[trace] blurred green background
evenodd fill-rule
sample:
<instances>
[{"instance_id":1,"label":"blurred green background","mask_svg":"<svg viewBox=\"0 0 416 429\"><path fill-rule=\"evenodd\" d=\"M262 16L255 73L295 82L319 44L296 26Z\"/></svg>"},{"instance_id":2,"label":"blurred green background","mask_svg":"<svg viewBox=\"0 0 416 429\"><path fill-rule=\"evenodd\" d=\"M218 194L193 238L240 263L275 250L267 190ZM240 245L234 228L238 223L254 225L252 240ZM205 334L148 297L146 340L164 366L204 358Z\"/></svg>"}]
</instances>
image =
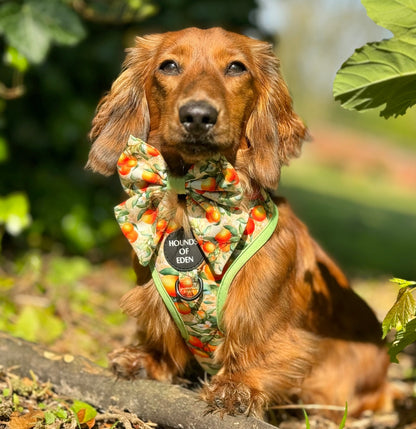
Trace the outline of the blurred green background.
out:
<instances>
[{"instance_id":1,"label":"blurred green background","mask_svg":"<svg viewBox=\"0 0 416 429\"><path fill-rule=\"evenodd\" d=\"M411 109L403 118L384 120L376 112L360 113L345 111L332 100L331 89L336 71L354 49L369 41L389 37L388 31L376 26L367 16L359 0L261 0L219 1L187 0L38 0L4 1L0 5L0 44L3 62L0 73L0 212L1 264L13 261L30 250L51 254L85 256L90 262L97 263L115 258L128 261L129 247L114 220L112 208L124 198L117 177L104 178L83 169L90 148L87 136L96 105L118 74L124 57L124 49L132 44L135 35L178 29L189 26L220 26L273 42L294 100L296 109L309 127L313 141L305 144L303 156L283 172L279 193L288 197L300 218L304 220L317 240L335 257L350 276L373 277L394 275L399 277L416 278L415 242L416 232L416 109Z\"/></svg>"}]
</instances>

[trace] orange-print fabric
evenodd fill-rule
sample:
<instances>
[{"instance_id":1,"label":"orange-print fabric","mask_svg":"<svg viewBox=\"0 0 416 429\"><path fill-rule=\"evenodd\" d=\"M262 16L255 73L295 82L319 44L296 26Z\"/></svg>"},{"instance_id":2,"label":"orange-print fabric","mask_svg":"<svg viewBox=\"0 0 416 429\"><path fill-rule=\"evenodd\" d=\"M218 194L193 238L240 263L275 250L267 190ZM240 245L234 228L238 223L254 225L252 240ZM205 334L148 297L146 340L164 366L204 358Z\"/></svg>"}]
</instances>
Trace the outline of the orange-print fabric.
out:
<instances>
[{"instance_id":1,"label":"orange-print fabric","mask_svg":"<svg viewBox=\"0 0 416 429\"><path fill-rule=\"evenodd\" d=\"M168 194L177 192L169 187L169 183L166 164L158 150L139 139L130 136L127 147L120 157L117 165L119 175L123 188L131 198L115 207L115 215L122 231L130 242L142 265L147 265L158 247L163 236L171 223L175 208L170 206L172 199ZM244 196L237 174L225 157L219 155L211 159L194 164L185 175L184 185L186 197L187 213L193 234L198 241L211 242L211 246L205 245L203 249L215 273L220 274L244 233L249 216L248 212L239 207Z\"/></svg>"},{"instance_id":2,"label":"orange-print fabric","mask_svg":"<svg viewBox=\"0 0 416 429\"><path fill-rule=\"evenodd\" d=\"M130 197L127 201L115 207L116 218L124 234L133 247L142 265L150 264L157 288L177 324L185 327L183 335L189 349L206 372L213 374L219 370L221 364L214 361L214 352L224 339L218 321L220 309L217 304L218 291L223 287L222 281L228 269L268 226L276 211L275 206L267 192L260 190L254 198L243 200L243 194L237 173L224 157L220 156L193 165L185 176L184 191L186 195L187 213L193 234L203 256L198 266L188 270L179 269L168 261L165 243L180 228L168 217L174 210L169 205L173 198L166 197L167 193L178 191L169 188L169 180L165 162L158 150L131 136L129 142L118 163L118 170L122 185ZM201 292L194 300L192 285L201 288ZM191 298L186 299L180 294L184 291L191 290Z\"/></svg>"}]
</instances>

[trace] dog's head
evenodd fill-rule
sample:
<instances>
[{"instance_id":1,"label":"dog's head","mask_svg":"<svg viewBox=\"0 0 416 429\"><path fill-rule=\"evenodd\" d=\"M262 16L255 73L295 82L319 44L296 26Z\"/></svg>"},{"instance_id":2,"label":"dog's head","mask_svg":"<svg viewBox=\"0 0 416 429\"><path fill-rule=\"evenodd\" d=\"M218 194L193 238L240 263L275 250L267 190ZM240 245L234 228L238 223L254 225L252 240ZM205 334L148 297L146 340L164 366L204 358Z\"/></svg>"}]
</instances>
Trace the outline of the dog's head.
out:
<instances>
[{"instance_id":1,"label":"dog's head","mask_svg":"<svg viewBox=\"0 0 416 429\"><path fill-rule=\"evenodd\" d=\"M221 153L261 185L270 189L277 188L281 166L288 163L290 158L299 154L306 128L293 110L290 96L279 70L279 63L269 44L217 28L206 30L191 28L180 31L152 35L136 39L136 47L129 49L122 73L113 84L110 91L99 104L90 135L93 142L87 167L106 175L113 174L118 158L125 146L130 134L140 138L159 149L175 174L180 174L186 165L211 156L215 153Z\"/></svg>"}]
</instances>

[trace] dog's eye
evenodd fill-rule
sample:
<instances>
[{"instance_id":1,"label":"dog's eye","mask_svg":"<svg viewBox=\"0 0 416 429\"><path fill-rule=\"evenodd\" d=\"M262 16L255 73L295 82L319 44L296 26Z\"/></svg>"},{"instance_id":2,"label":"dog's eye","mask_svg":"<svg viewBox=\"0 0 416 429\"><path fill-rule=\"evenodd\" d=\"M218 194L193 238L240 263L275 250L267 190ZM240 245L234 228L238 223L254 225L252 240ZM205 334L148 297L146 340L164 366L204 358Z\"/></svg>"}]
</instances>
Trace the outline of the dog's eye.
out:
<instances>
[{"instance_id":1,"label":"dog's eye","mask_svg":"<svg viewBox=\"0 0 416 429\"><path fill-rule=\"evenodd\" d=\"M235 76L240 75L247 71L247 69L243 63L239 61L232 61L227 67L225 73L227 75Z\"/></svg>"},{"instance_id":2,"label":"dog's eye","mask_svg":"<svg viewBox=\"0 0 416 429\"><path fill-rule=\"evenodd\" d=\"M159 70L166 74L171 75L176 75L180 74L180 70L179 66L175 61L171 60L166 60L162 62L159 67Z\"/></svg>"}]
</instances>

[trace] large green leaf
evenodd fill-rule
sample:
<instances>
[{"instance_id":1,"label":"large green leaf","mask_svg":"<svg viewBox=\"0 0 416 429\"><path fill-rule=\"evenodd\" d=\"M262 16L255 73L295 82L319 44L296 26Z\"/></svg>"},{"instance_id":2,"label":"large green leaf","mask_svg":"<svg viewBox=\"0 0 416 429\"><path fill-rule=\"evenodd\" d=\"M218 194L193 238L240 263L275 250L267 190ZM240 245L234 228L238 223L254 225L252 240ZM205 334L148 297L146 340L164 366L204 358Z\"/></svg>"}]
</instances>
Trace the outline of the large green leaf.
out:
<instances>
[{"instance_id":1,"label":"large green leaf","mask_svg":"<svg viewBox=\"0 0 416 429\"><path fill-rule=\"evenodd\" d=\"M54 42L61 44L74 44L83 38L85 34L84 29L80 20L73 10L61 0L27 0L20 5L7 3L0 7L0 33L4 34L8 43L28 59L31 63L38 63L44 60L51 43Z\"/></svg>"},{"instance_id":2,"label":"large green leaf","mask_svg":"<svg viewBox=\"0 0 416 429\"><path fill-rule=\"evenodd\" d=\"M78 43L85 35L85 31L81 21L76 13L66 4L61 0L28 0L27 2L34 12L34 16L40 21L49 35L50 39L60 44L67 45L72 45Z\"/></svg>"},{"instance_id":3,"label":"large green leaf","mask_svg":"<svg viewBox=\"0 0 416 429\"><path fill-rule=\"evenodd\" d=\"M416 319L412 319L411 321L407 323L404 329L397 331L397 332L393 341L389 347L388 354L389 352L391 362L398 363L397 354L404 350L407 346L415 342L416 342Z\"/></svg>"},{"instance_id":4,"label":"large green leaf","mask_svg":"<svg viewBox=\"0 0 416 429\"><path fill-rule=\"evenodd\" d=\"M35 17L31 6L25 4L22 6L6 4L0 9L0 27L6 38L8 44L15 48L31 62L38 63L42 61L46 55L50 44L49 35L42 25Z\"/></svg>"},{"instance_id":5,"label":"large green leaf","mask_svg":"<svg viewBox=\"0 0 416 429\"><path fill-rule=\"evenodd\" d=\"M363 110L385 106L380 115L386 117L402 115L410 107L416 103L416 0L361 0L366 8L369 16L378 24L392 31L395 36L391 39L368 44L356 50L354 54L342 65L336 76L333 87L334 98L341 102L342 106L348 109Z\"/></svg>"},{"instance_id":6,"label":"large green leaf","mask_svg":"<svg viewBox=\"0 0 416 429\"><path fill-rule=\"evenodd\" d=\"M382 324L383 332L383 336L384 338L391 329L395 329L398 331L402 330L411 320L415 318L416 307L416 303L412 295L411 289L407 288L400 288L397 299L394 305L389 311L385 317Z\"/></svg>"}]
</instances>

